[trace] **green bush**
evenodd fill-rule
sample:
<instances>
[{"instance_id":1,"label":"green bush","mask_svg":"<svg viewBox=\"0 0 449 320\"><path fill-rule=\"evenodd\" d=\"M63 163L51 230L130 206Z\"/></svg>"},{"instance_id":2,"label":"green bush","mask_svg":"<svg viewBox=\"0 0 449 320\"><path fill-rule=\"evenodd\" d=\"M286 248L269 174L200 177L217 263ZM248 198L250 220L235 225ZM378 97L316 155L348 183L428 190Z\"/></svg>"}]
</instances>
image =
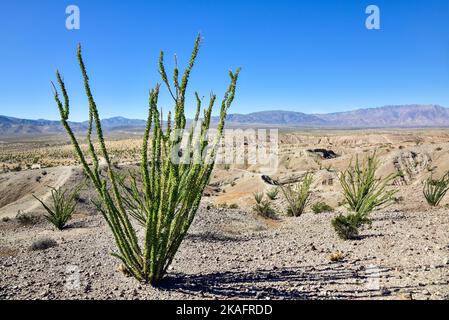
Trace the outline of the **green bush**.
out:
<instances>
[{"instance_id":1,"label":"green bush","mask_svg":"<svg viewBox=\"0 0 449 320\"><path fill-rule=\"evenodd\" d=\"M310 194L310 188L313 180L313 176L311 173L307 173L304 177L302 181L295 184L286 186L281 186L281 189L287 201L287 214L290 216L298 216L302 215L308 203Z\"/></svg>"},{"instance_id":2,"label":"green bush","mask_svg":"<svg viewBox=\"0 0 449 320\"><path fill-rule=\"evenodd\" d=\"M445 174L444 176L437 180L431 177L425 181L423 191L425 198L430 206L438 206L441 201L444 197L449 189L449 174Z\"/></svg>"},{"instance_id":3,"label":"green bush","mask_svg":"<svg viewBox=\"0 0 449 320\"><path fill-rule=\"evenodd\" d=\"M366 161L361 164L357 156L355 166L350 165L347 170L341 173L339 178L343 193L346 203L351 211L363 216L366 216L375 209L385 206L391 203L396 192L396 190L387 190L387 187L390 182L398 176L395 174L391 174L384 178L377 178L376 173L379 165L379 161L374 153L373 155L368 157Z\"/></svg>"},{"instance_id":4,"label":"green bush","mask_svg":"<svg viewBox=\"0 0 449 320\"><path fill-rule=\"evenodd\" d=\"M267 197L271 200L276 200L279 193L279 189L278 188L274 188L266 192Z\"/></svg>"},{"instance_id":5,"label":"green bush","mask_svg":"<svg viewBox=\"0 0 449 320\"><path fill-rule=\"evenodd\" d=\"M34 198L40 202L47 212L46 216L44 217L58 229L63 230L67 223L71 218L75 210L77 203L76 199L77 199L80 189L80 187L75 188L71 193L69 190L58 188L56 189L51 187L51 205L47 205L40 199L33 195Z\"/></svg>"},{"instance_id":6,"label":"green bush","mask_svg":"<svg viewBox=\"0 0 449 320\"><path fill-rule=\"evenodd\" d=\"M272 207L270 203L270 201L264 199L264 195L263 191L258 193L254 193L253 195L256 203L253 209L257 214L265 218L271 219L275 219L277 216L276 212Z\"/></svg>"},{"instance_id":7,"label":"green bush","mask_svg":"<svg viewBox=\"0 0 449 320\"><path fill-rule=\"evenodd\" d=\"M348 169L340 174L339 178L342 188L343 195L351 212L346 215L340 215L332 221L332 225L339 236L343 239L353 239L357 237L361 226L371 222L369 215L375 208L385 207L394 201L395 190L387 190L388 184L398 175L392 174L384 178L377 178L376 175L379 163L374 153L361 165L357 157L356 159L355 166L350 165Z\"/></svg>"},{"instance_id":8,"label":"green bush","mask_svg":"<svg viewBox=\"0 0 449 320\"><path fill-rule=\"evenodd\" d=\"M262 192L258 192L253 194L255 200L257 204L260 204L262 201L264 197L264 193Z\"/></svg>"},{"instance_id":9,"label":"green bush","mask_svg":"<svg viewBox=\"0 0 449 320\"><path fill-rule=\"evenodd\" d=\"M351 214L343 215L341 214L332 220L332 224L337 234L341 239L346 240L351 240L357 238L359 234L359 229L362 225L366 223L370 223L370 221L365 219L359 215L355 213L349 213Z\"/></svg>"},{"instance_id":10,"label":"green bush","mask_svg":"<svg viewBox=\"0 0 449 320\"><path fill-rule=\"evenodd\" d=\"M319 213L328 212L333 212L334 210L333 208L324 202L317 202L319 203L315 203L312 207L312 211L317 214Z\"/></svg>"},{"instance_id":11,"label":"green bush","mask_svg":"<svg viewBox=\"0 0 449 320\"><path fill-rule=\"evenodd\" d=\"M118 251L112 254L121 260L127 271L137 279L154 285L160 282L167 271L197 212L203 192L209 181L214 165L219 141L222 135L227 112L234 99L237 81L240 69L235 72L229 72L231 82L223 98L217 126L217 134L211 143L207 137L216 96L211 94L210 101L204 112L203 120L199 119L202 102L198 93L195 93L197 105L194 121L190 130L186 129L185 105L186 93L189 78L200 48L201 38L198 35L188 66L180 80L176 62L173 74L173 85L169 83L164 64L164 55L161 51L159 62L159 72L173 101L174 109L173 122L169 111L164 131L162 116L158 107L159 85L150 91L148 116L142 146L140 180L133 174L121 177L114 168L104 141L99 113L91 91L87 74L80 47L77 55L89 104L89 117L87 135L88 155L84 154L69 124L69 100L65 85L59 73L56 75L64 102L60 98L55 86L55 100L59 109L62 123L68 134L86 174L91 181L99 196L96 206L104 217L114 236ZM100 156L107 167L107 176L100 175ZM190 157L190 161L178 162L172 160L173 155ZM99 147L94 147L91 137L93 130L94 125ZM143 228L142 232L130 222L133 216ZM185 146L181 149L183 133L187 133L188 137ZM88 166L87 157L92 158L93 166ZM200 128L198 134L194 136L194 128Z\"/></svg>"}]
</instances>

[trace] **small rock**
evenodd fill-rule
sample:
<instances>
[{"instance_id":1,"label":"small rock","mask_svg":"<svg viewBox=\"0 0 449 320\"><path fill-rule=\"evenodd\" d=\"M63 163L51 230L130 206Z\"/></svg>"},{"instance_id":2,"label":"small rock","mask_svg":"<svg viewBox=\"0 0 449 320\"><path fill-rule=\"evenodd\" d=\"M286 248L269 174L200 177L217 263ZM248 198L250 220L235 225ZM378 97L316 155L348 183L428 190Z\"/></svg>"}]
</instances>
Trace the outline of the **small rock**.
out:
<instances>
[{"instance_id":1,"label":"small rock","mask_svg":"<svg viewBox=\"0 0 449 320\"><path fill-rule=\"evenodd\" d=\"M386 296L391 294L391 291L389 289L383 288L381 290L381 295Z\"/></svg>"}]
</instances>

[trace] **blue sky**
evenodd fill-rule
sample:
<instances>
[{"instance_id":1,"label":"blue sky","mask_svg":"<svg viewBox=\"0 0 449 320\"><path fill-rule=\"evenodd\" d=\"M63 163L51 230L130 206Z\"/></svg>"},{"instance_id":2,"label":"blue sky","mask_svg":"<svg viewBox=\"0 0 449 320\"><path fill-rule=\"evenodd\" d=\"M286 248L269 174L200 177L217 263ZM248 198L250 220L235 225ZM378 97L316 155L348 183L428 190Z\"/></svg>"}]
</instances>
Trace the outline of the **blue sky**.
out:
<instances>
[{"instance_id":1,"label":"blue sky","mask_svg":"<svg viewBox=\"0 0 449 320\"><path fill-rule=\"evenodd\" d=\"M143 119L146 115L148 90L158 82L157 62L159 51L164 48L169 68L172 55L177 54L180 65L184 65L189 56L196 34L201 31L204 41L196 68L192 74L189 94L191 98L195 89L207 97L212 89L221 97L228 83L227 70L241 66L242 70L236 101L231 110L232 113L248 113L253 111L282 109L311 113L332 112L394 104L423 103L438 103L449 107L449 0L328 1L319 0L301 1L219 0L157 1L48 0L32 1L2 1L0 13L0 114L24 118L59 119L52 97L50 80L54 80L54 72L58 67L64 76L72 102L72 120L85 120L87 116L87 104L75 55L77 42L82 43L92 87L102 117L121 116ZM381 30L366 30L365 25L365 8L371 4L379 5L381 12ZM68 31L65 27L65 9L70 3L79 6L81 13L81 29ZM165 111L171 107L168 96L165 92L160 101ZM193 98L187 107L188 115L193 114Z\"/></svg>"}]
</instances>

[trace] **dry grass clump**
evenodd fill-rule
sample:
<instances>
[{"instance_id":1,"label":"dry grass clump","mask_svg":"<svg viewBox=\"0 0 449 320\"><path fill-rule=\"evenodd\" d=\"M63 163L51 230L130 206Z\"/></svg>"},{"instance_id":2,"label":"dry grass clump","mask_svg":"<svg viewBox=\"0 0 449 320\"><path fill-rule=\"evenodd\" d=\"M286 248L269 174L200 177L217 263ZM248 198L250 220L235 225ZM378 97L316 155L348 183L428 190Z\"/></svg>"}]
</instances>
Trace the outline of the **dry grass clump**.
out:
<instances>
[{"instance_id":1,"label":"dry grass clump","mask_svg":"<svg viewBox=\"0 0 449 320\"><path fill-rule=\"evenodd\" d=\"M329 256L329 260L332 262L338 262L343 260L345 256L342 251L337 251L333 253Z\"/></svg>"},{"instance_id":2,"label":"dry grass clump","mask_svg":"<svg viewBox=\"0 0 449 320\"><path fill-rule=\"evenodd\" d=\"M16 220L20 225L25 226L31 226L36 224L39 222L39 218L37 216L27 213L25 213L21 211L19 211L16 216Z\"/></svg>"}]
</instances>

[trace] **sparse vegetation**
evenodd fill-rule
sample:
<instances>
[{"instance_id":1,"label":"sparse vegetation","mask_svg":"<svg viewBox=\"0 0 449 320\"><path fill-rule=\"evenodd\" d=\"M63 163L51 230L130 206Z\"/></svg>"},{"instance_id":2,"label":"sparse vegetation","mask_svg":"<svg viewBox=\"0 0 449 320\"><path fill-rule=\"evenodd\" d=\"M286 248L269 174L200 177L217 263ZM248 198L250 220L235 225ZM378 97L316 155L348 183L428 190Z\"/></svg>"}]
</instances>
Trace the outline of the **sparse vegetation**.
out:
<instances>
[{"instance_id":1,"label":"sparse vegetation","mask_svg":"<svg viewBox=\"0 0 449 320\"><path fill-rule=\"evenodd\" d=\"M312 211L317 214L319 213L328 212L333 212L334 210L333 208L324 202L316 202L312 207Z\"/></svg>"},{"instance_id":2,"label":"sparse vegetation","mask_svg":"<svg viewBox=\"0 0 449 320\"><path fill-rule=\"evenodd\" d=\"M229 209L238 209L239 207L239 205L235 203L231 203L233 204L229 205Z\"/></svg>"},{"instance_id":3,"label":"sparse vegetation","mask_svg":"<svg viewBox=\"0 0 449 320\"><path fill-rule=\"evenodd\" d=\"M376 173L378 168L379 162L375 154L373 154L366 159L362 165L357 157L354 166L350 165L348 169L340 174L339 178L345 200L349 209L361 216L366 216L372 211L377 208L388 205L392 201L396 191L394 190L387 190L388 184L394 180L397 176L396 174L391 174L384 178L377 178Z\"/></svg>"},{"instance_id":4,"label":"sparse vegetation","mask_svg":"<svg viewBox=\"0 0 449 320\"><path fill-rule=\"evenodd\" d=\"M279 189L277 188L272 188L272 189L266 192L267 197L271 200L276 200L279 193Z\"/></svg>"},{"instance_id":5,"label":"sparse vegetation","mask_svg":"<svg viewBox=\"0 0 449 320\"><path fill-rule=\"evenodd\" d=\"M18 221L20 225L27 226L33 225L37 223L38 219L37 217L28 213L25 213L21 211L19 211L16 216L16 220Z\"/></svg>"},{"instance_id":6,"label":"sparse vegetation","mask_svg":"<svg viewBox=\"0 0 449 320\"><path fill-rule=\"evenodd\" d=\"M69 100L65 85L58 71L57 78L64 102L60 98L55 87L55 100L59 109L62 123L68 134L86 174L92 182L99 195L99 200L96 204L98 210L102 213L114 235L118 251L112 254L122 261L127 271L137 279L155 285L163 278L190 226L198 209L202 195L214 167L217 146L223 131L227 112L234 99L239 70L229 73L231 81L222 101L216 136L210 146L207 137L216 96L212 94L208 106L204 112L204 120L199 119L202 101L196 92L197 106L194 124L201 120L199 135L194 135L195 124L190 131L186 132L185 101L188 81L200 47L201 39L198 35L189 63L180 82L178 78L179 70L175 63L173 86L169 83L164 64L163 51L160 55L159 70L161 77L174 101L174 118L171 122L171 113L168 113L166 132L163 131L162 115L158 108L159 85L150 91L148 117L142 145L140 179L143 186L139 188L136 176L132 174L122 178L114 169L104 139L97 107L92 95L87 74L80 47L77 55L89 103L89 117L87 137L88 153L94 165L90 166L68 122L69 112ZM144 228L144 239L139 242L138 231L130 221L133 216ZM171 158L173 154L189 156L193 160L176 164ZM99 171L100 155L107 166L107 177L103 177ZM187 148L181 150L182 133L188 134ZM98 140L97 148L91 141L94 124ZM151 142L151 162L148 158L150 131L152 131Z\"/></svg>"},{"instance_id":7,"label":"sparse vegetation","mask_svg":"<svg viewBox=\"0 0 449 320\"><path fill-rule=\"evenodd\" d=\"M424 183L423 193L427 202L431 206L438 206L446 194L449 189L449 172L439 179L433 179L433 177L428 178Z\"/></svg>"},{"instance_id":8,"label":"sparse vegetation","mask_svg":"<svg viewBox=\"0 0 449 320\"><path fill-rule=\"evenodd\" d=\"M281 189L287 201L287 214L290 216L294 216L296 217L302 215L309 201L310 192L310 188L313 180L313 173L307 173L304 177L302 181L297 183L293 185L281 186Z\"/></svg>"},{"instance_id":9,"label":"sparse vegetation","mask_svg":"<svg viewBox=\"0 0 449 320\"><path fill-rule=\"evenodd\" d=\"M40 202L47 212L45 218L59 230L63 230L68 222L71 218L75 210L77 203L76 199L81 188L81 185L70 192L69 190L61 188L55 188L51 187L51 205L47 205L40 199L33 195L34 198Z\"/></svg>"},{"instance_id":10,"label":"sparse vegetation","mask_svg":"<svg viewBox=\"0 0 449 320\"><path fill-rule=\"evenodd\" d=\"M222 208L225 209L229 208L228 204L226 203L220 203L218 206L218 208Z\"/></svg>"},{"instance_id":11,"label":"sparse vegetation","mask_svg":"<svg viewBox=\"0 0 449 320\"><path fill-rule=\"evenodd\" d=\"M359 234L359 228L364 224L372 222L365 217L362 216L356 213L350 213L346 215L341 214L332 220L332 224L337 234L341 239L346 240L352 240L357 238Z\"/></svg>"},{"instance_id":12,"label":"sparse vegetation","mask_svg":"<svg viewBox=\"0 0 449 320\"><path fill-rule=\"evenodd\" d=\"M264 197L264 193L262 192L258 192L253 194L255 200L257 204L260 204L262 201Z\"/></svg>"},{"instance_id":13,"label":"sparse vegetation","mask_svg":"<svg viewBox=\"0 0 449 320\"><path fill-rule=\"evenodd\" d=\"M388 184L398 176L393 173L384 178L377 178L376 174L379 162L374 154L367 158L363 164L360 164L359 159L356 158L355 166L351 166L345 171L341 173L339 177L346 203L351 212L347 215L340 215L333 220L332 224L338 235L343 239L353 239L357 237L361 226L370 222L369 215L374 209L386 206L394 201L395 190L387 190Z\"/></svg>"},{"instance_id":14,"label":"sparse vegetation","mask_svg":"<svg viewBox=\"0 0 449 320\"><path fill-rule=\"evenodd\" d=\"M257 214L265 218L271 219L275 219L277 216L276 212L272 207L269 200L264 199L265 195L263 192L258 192L253 194L256 203L253 209Z\"/></svg>"}]
</instances>

